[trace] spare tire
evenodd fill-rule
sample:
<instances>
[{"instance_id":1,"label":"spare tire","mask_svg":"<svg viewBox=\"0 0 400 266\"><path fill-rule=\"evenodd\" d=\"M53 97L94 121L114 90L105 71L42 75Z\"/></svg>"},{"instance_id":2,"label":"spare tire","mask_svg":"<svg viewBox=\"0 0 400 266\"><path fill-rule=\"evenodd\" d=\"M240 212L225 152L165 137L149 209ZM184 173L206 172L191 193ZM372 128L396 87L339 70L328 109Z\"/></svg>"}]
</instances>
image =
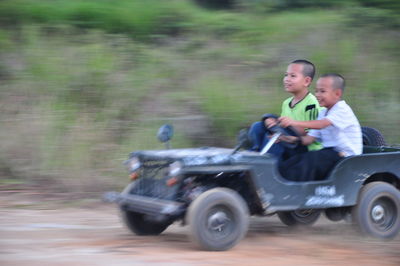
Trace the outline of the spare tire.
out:
<instances>
[{"instance_id":1,"label":"spare tire","mask_svg":"<svg viewBox=\"0 0 400 266\"><path fill-rule=\"evenodd\" d=\"M385 146L387 145L382 134L376 129L369 127L361 127L362 131L362 135L363 145L370 146Z\"/></svg>"}]
</instances>

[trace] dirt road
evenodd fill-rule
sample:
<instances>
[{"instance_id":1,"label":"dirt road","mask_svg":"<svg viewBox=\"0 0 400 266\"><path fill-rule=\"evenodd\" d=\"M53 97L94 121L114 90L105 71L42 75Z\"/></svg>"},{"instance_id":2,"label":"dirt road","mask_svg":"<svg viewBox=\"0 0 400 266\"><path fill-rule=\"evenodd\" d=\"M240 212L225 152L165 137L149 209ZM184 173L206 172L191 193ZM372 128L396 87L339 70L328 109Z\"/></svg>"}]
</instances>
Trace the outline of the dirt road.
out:
<instances>
[{"instance_id":1,"label":"dirt road","mask_svg":"<svg viewBox=\"0 0 400 266\"><path fill-rule=\"evenodd\" d=\"M311 228L294 230L285 226L275 217L252 218L247 236L234 249L224 252L208 252L197 250L191 243L188 237L187 227L183 227L178 224L173 224L161 236L141 237L131 234L121 223L115 206L102 203L98 200L73 199L71 195L48 195L30 191L0 191L0 265L153 265L364 265L400 265L400 238L387 242L362 237L346 222L333 223L322 218Z\"/></svg>"}]
</instances>

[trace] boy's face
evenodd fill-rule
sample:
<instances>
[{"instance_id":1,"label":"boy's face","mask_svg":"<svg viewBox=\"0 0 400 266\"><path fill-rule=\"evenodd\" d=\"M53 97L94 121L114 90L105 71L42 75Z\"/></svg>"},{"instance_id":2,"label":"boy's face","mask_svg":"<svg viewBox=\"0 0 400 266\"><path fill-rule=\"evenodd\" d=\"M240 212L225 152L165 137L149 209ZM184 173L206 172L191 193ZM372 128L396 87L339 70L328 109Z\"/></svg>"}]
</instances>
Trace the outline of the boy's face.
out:
<instances>
[{"instance_id":1,"label":"boy's face","mask_svg":"<svg viewBox=\"0 0 400 266\"><path fill-rule=\"evenodd\" d=\"M299 64L290 64L287 69L284 75L283 83L286 91L290 93L295 93L300 92L308 88L312 81L311 77L305 77L303 74L303 65Z\"/></svg>"},{"instance_id":2,"label":"boy's face","mask_svg":"<svg viewBox=\"0 0 400 266\"><path fill-rule=\"evenodd\" d=\"M325 107L329 109L341 99L342 91L338 89L333 88L333 81L331 77L324 77L317 80L316 86L315 95L320 105L320 106Z\"/></svg>"}]
</instances>

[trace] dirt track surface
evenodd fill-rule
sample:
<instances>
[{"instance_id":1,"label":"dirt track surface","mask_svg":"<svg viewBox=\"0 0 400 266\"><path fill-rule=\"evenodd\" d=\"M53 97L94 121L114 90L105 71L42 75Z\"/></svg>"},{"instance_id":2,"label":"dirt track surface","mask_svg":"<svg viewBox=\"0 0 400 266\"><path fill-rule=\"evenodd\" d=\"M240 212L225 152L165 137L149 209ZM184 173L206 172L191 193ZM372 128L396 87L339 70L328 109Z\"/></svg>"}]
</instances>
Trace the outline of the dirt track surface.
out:
<instances>
[{"instance_id":1,"label":"dirt track surface","mask_svg":"<svg viewBox=\"0 0 400 266\"><path fill-rule=\"evenodd\" d=\"M400 265L400 237L388 242L362 237L346 222L333 223L323 217L311 228L294 230L285 226L275 217L251 218L250 229L246 237L233 249L223 252L207 252L199 250L190 242L188 235L188 227L183 227L178 224L172 224L161 236L141 237L133 235L121 223L117 209L114 205L102 203L98 200L83 200L71 199L71 195L45 195L36 192L18 191L0 191L0 265L145 265L299 265Z\"/></svg>"}]
</instances>

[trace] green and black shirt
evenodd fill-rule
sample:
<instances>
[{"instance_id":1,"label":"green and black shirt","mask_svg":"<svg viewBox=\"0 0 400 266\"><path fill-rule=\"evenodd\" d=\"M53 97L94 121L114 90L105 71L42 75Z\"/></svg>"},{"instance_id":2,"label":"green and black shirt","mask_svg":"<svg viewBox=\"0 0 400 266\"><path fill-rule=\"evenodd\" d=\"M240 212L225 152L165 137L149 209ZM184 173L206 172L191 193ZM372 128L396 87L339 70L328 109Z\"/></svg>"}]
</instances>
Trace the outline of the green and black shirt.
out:
<instances>
[{"instance_id":1,"label":"green and black shirt","mask_svg":"<svg viewBox=\"0 0 400 266\"><path fill-rule=\"evenodd\" d=\"M281 116L285 116L293 119L298 121L302 121L317 120L318 114L321 108L316 98L312 93L308 93L304 98L293 106L290 105L294 97L291 97L285 100L282 105L282 111ZM319 143L313 143L308 146L308 150L318 150L322 148L322 145Z\"/></svg>"}]
</instances>

